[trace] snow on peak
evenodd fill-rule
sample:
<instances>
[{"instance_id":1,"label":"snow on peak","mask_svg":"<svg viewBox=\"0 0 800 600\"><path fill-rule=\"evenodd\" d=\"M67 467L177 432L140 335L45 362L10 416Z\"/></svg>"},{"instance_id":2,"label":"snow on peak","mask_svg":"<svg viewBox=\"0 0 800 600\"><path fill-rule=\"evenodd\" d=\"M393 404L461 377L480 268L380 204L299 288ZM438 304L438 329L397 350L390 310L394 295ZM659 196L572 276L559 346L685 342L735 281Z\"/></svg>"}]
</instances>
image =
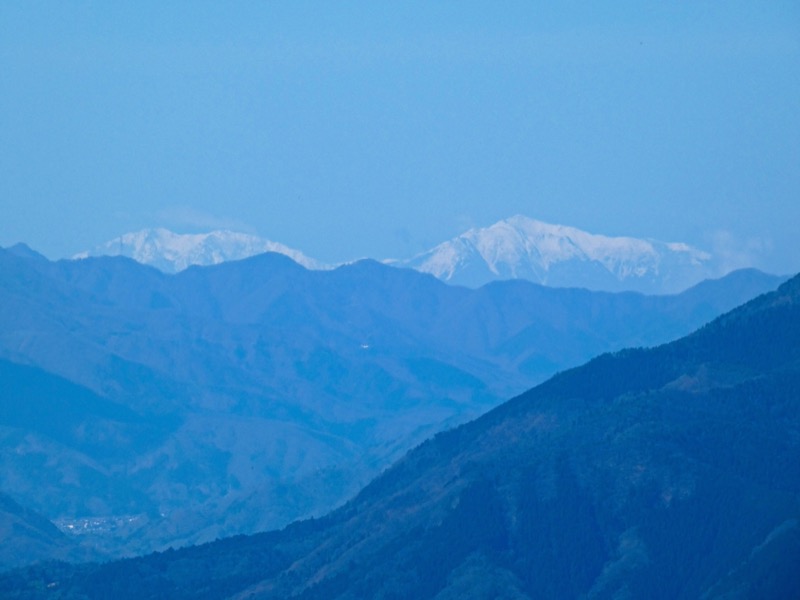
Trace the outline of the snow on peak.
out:
<instances>
[{"instance_id":1,"label":"snow on peak","mask_svg":"<svg viewBox=\"0 0 800 600\"><path fill-rule=\"evenodd\" d=\"M308 269L324 269L328 267L296 250L279 243L248 234L222 230L196 234L178 234L163 228L156 228L127 233L92 249L75 255L75 259L85 258L90 256L117 255L127 256L141 263L153 266L165 272L174 273L183 270L192 265L212 265L227 261L241 259L267 252L275 252L285 255Z\"/></svg>"},{"instance_id":2,"label":"snow on peak","mask_svg":"<svg viewBox=\"0 0 800 600\"><path fill-rule=\"evenodd\" d=\"M576 287L610 291L632 290L647 293L671 293L680 291L706 278L722 275L718 260L708 253L681 242L666 243L655 240L593 234L573 227L546 223L520 214L483 228L474 228L411 259L383 261L394 266L411 268L433 275L446 282L476 287L495 280L524 279L549 286ZM123 255L170 273L178 272L192 265L211 265L245 258L265 252L282 253L308 269L328 269L333 267L320 263L285 245L248 234L226 231L192 234L178 234L159 227L128 233L73 258L104 255Z\"/></svg>"},{"instance_id":3,"label":"snow on peak","mask_svg":"<svg viewBox=\"0 0 800 600\"><path fill-rule=\"evenodd\" d=\"M573 227L546 223L518 215L484 228L473 228L463 234L401 264L432 274L445 281L469 285L480 285L496 279L528 279L541 284L611 290L631 289L646 292L670 292L685 288L711 275L712 256L683 243L670 243L626 237L612 237L586 232Z\"/></svg>"}]
</instances>

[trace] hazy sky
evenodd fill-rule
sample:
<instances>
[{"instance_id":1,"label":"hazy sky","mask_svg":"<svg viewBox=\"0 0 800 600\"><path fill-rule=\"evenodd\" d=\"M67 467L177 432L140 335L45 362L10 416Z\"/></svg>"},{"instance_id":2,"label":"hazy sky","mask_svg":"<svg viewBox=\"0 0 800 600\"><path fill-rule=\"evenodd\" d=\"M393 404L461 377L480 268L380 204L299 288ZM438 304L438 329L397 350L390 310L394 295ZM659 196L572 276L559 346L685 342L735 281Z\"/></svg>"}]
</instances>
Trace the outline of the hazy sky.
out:
<instances>
[{"instance_id":1,"label":"hazy sky","mask_svg":"<svg viewBox=\"0 0 800 600\"><path fill-rule=\"evenodd\" d=\"M687 242L729 254L732 264L752 263L775 272L800 271L800 3L796 1L576 2L45 2L4 0L0 12L0 246L23 241L52 258L68 256L129 231L161 225L182 232L227 228L251 232L293 246L322 261L409 256L474 226L484 226L518 213L595 232Z\"/></svg>"}]
</instances>

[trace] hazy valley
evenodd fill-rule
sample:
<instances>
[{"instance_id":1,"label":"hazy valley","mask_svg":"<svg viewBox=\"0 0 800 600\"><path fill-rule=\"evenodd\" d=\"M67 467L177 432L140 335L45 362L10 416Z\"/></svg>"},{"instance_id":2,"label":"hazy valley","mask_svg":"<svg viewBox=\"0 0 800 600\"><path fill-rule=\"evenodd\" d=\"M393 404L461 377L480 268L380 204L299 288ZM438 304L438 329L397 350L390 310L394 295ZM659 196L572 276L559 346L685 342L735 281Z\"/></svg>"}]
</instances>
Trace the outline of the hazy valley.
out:
<instances>
[{"instance_id":1,"label":"hazy valley","mask_svg":"<svg viewBox=\"0 0 800 600\"><path fill-rule=\"evenodd\" d=\"M631 349L601 356L580 367L567 370L473 421L427 440L367 486L355 499L323 518L296 523L281 531L228 539L201 546L102 565L71 566L56 562L0 575L0 588L8 598L390 598L734 598L789 598L800 593L800 462L800 409L797 392L800 381L800 278L794 277L775 292L760 296L680 340L651 349Z\"/></svg>"},{"instance_id":2,"label":"hazy valley","mask_svg":"<svg viewBox=\"0 0 800 600\"><path fill-rule=\"evenodd\" d=\"M125 555L280 527L295 519L324 513L347 499L410 448L439 431L471 419L563 369L575 366L602 352L661 343L683 335L722 312L777 285L782 279L745 270L668 297L549 288L524 281L499 282L475 289L447 285L430 276L369 261L313 272L276 253L167 275L122 257L51 262L22 247L0 252L1 297L0 340L4 385L0 492L59 525L86 553Z\"/></svg>"}]
</instances>

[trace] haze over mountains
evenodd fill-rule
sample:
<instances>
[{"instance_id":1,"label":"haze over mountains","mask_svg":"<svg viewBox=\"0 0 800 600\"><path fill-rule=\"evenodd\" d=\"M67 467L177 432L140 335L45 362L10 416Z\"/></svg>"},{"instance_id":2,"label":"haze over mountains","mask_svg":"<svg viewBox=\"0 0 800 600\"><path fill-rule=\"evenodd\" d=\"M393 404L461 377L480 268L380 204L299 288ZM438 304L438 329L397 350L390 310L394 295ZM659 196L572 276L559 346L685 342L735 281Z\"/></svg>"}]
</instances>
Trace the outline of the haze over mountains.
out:
<instances>
[{"instance_id":1,"label":"haze over mountains","mask_svg":"<svg viewBox=\"0 0 800 600\"><path fill-rule=\"evenodd\" d=\"M737 304L778 285L782 279L754 271L740 271L672 296L649 296L542 287L526 281L497 282L475 290L443 284L432 276L367 260L327 271L311 271L274 252L208 267L192 267L172 276L119 256L51 262L25 247L0 251L0 346L5 407L0 425L0 493L79 536L81 544L116 556L282 526L294 519L322 513L344 501L409 448L441 430L474 417L558 371L576 365L601 352L672 340Z\"/></svg>"},{"instance_id":2,"label":"haze over mountains","mask_svg":"<svg viewBox=\"0 0 800 600\"><path fill-rule=\"evenodd\" d=\"M281 531L219 541L207 545L102 565L50 564L0 576L0 588L8 598L286 598L330 600L360 598L478 599L643 598L662 599L719 598L800 598L800 336L800 279L797 275L774 292L756 298L680 340L651 349L631 349L599 357L578 368L568 370L469 423L431 439L409 453L342 508L321 519L297 523Z\"/></svg>"},{"instance_id":3,"label":"haze over mountains","mask_svg":"<svg viewBox=\"0 0 800 600\"><path fill-rule=\"evenodd\" d=\"M485 228L472 229L415 257L383 261L390 264L429 273L446 282L474 287L496 280L523 279L555 287L583 287L594 290L615 291L633 290L645 293L677 293L707 278L724 275L719 260L711 254L682 243L669 243L625 237L611 237L588 233L572 227L553 225L518 215ZM266 251L281 253L310 269L327 269L332 267L308 257L298 250L251 235L218 230L207 234L176 234L165 229L155 229L126 234L75 257L124 255L172 274L193 265L208 265L245 258Z\"/></svg>"}]
</instances>

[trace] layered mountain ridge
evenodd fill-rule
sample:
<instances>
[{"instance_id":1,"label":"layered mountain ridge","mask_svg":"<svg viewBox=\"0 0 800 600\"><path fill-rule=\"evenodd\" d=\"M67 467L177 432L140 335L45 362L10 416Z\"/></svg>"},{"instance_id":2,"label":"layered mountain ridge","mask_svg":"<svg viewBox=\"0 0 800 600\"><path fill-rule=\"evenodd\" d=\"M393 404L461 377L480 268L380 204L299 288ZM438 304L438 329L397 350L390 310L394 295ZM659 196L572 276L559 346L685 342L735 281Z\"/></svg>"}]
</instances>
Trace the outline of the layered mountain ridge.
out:
<instances>
[{"instance_id":1,"label":"layered mountain ridge","mask_svg":"<svg viewBox=\"0 0 800 600\"><path fill-rule=\"evenodd\" d=\"M677 293L705 279L724 275L718 261L709 253L682 243L670 243L626 237L612 237L589 233L573 227L554 225L518 215L484 228L475 228L410 259L384 260L385 263L429 273L448 283L477 287L495 280L522 279L553 287L578 287L607 291L638 291L644 293ZM171 274L193 265L210 265L232 260L239 260L264 252L277 252L288 256L308 269L328 269L333 268L282 244L247 234L223 231L200 234L177 234L164 229L150 229L126 234L74 257L123 255Z\"/></svg>"},{"instance_id":2,"label":"layered mountain ridge","mask_svg":"<svg viewBox=\"0 0 800 600\"><path fill-rule=\"evenodd\" d=\"M22 505L62 525L100 523L84 532L83 542L116 556L278 527L294 519L321 514L349 498L374 475L414 445L442 429L472 418L560 370L576 365L603 351L662 342L683 334L742 301L775 287L783 279L745 270L668 297L542 287L526 281L496 282L476 290L446 285L431 276L366 260L327 271L311 271L274 252L168 275L121 256L54 262L20 249L0 253L0 359L43 371L36 378L59 377L78 388L60 386L58 396L75 399L55 428L43 429L37 421L19 422L15 403L24 397L24 369L0 371L5 403L0 431L0 490ZM37 406L60 406L45 391Z\"/></svg>"},{"instance_id":3,"label":"layered mountain ridge","mask_svg":"<svg viewBox=\"0 0 800 600\"><path fill-rule=\"evenodd\" d=\"M800 596L800 436L800 279L798 275L774 292L760 296L681 339L650 349L630 349L600 356L582 366L565 371L473 421L429 439L368 485L356 498L324 518L296 523L281 531L226 539L202 546L101 565L72 566L54 563L0 576L0 591L16 599L129 597L294 599L411 598L429 599L638 598L668 599L793 598Z\"/></svg>"}]
</instances>

